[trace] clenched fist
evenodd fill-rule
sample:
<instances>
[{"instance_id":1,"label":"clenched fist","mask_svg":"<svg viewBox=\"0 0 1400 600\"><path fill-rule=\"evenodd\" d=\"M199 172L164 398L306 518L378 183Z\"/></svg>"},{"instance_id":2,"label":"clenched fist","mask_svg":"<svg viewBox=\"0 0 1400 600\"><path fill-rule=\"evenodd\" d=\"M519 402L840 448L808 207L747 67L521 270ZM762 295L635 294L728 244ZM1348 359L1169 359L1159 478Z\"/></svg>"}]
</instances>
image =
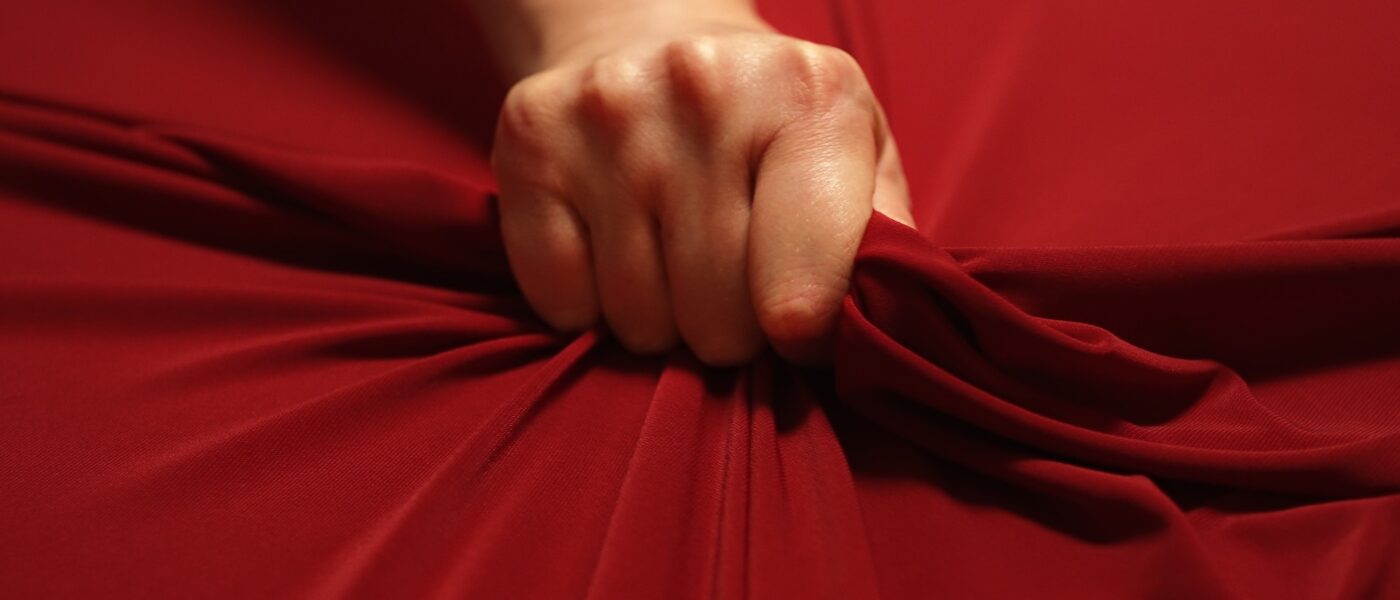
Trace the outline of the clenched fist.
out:
<instances>
[{"instance_id":1,"label":"clenched fist","mask_svg":"<svg viewBox=\"0 0 1400 600\"><path fill-rule=\"evenodd\" d=\"M907 192L896 149L881 111L858 64L843 51L777 34L757 19L714 19L673 16L612 28L596 28L580 35L511 88L500 115L492 160L499 183L502 230L510 263L525 297L542 318L560 330L581 330L603 319L622 344L637 353L662 353L683 340L705 364L732 365L751 360L769 342L781 355L798 362L821 361L847 286L854 254L872 209L911 225Z\"/></svg>"}]
</instances>

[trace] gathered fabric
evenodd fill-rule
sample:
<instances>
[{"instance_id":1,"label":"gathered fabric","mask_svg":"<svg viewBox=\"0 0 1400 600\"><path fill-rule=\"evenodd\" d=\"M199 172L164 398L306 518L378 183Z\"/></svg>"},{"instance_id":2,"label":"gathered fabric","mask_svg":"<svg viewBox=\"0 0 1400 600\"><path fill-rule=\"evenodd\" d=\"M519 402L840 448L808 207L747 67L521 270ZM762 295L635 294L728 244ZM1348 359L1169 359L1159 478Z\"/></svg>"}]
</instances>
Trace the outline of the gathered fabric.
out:
<instances>
[{"instance_id":1,"label":"gathered fabric","mask_svg":"<svg viewBox=\"0 0 1400 600\"><path fill-rule=\"evenodd\" d=\"M396 3L16 0L0 5L0 589L15 597L951 598L1400 598L1400 112L1400 6L1392 2L932 2L905 0L759 3L765 17L790 34L846 48L862 63L889 114L911 184L918 230L875 214L862 241L827 369L794 368L769 354L743 369L707 369L682 348L662 357L631 356L601 328L577 336L553 332L533 315L515 287L502 251L487 159L492 122L503 93L465 16L453 2Z\"/></svg>"}]
</instances>

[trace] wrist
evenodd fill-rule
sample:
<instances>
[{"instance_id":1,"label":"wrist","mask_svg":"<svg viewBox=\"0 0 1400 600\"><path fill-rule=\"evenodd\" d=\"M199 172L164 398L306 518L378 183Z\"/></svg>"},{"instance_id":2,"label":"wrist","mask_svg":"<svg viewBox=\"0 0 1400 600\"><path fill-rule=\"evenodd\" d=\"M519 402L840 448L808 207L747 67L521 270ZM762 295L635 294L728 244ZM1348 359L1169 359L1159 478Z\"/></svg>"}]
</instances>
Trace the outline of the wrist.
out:
<instances>
[{"instance_id":1,"label":"wrist","mask_svg":"<svg viewBox=\"0 0 1400 600\"><path fill-rule=\"evenodd\" d=\"M698 6L682 3L648 3L605 11L595 10L584 16L561 15L554 20L541 23L539 28L540 40L533 52L519 60L515 75L521 77L566 64L588 60L625 46L642 43L648 40L664 40L693 34L745 31L773 32L772 27L762 20L747 2L702 3Z\"/></svg>"}]
</instances>

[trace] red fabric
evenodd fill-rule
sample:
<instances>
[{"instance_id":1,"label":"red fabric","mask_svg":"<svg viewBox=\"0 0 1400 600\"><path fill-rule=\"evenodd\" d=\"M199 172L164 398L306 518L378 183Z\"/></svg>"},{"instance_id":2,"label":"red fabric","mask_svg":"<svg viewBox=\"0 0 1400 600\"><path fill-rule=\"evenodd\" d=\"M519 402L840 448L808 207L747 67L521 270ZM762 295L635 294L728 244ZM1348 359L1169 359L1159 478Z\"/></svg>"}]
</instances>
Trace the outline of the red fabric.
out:
<instances>
[{"instance_id":1,"label":"red fabric","mask_svg":"<svg viewBox=\"0 0 1400 600\"><path fill-rule=\"evenodd\" d=\"M514 292L497 240L485 154L500 93L461 14L447 2L304 3L9 0L0 4L0 583L8 597L210 597L329 596L903 598L1400 598L1400 246L1400 3L1207 1L767 2L763 11L785 31L851 49L868 69L901 141L922 232L877 217L866 233L830 371L795 370L769 357L744 370L705 370L683 351L666 358L632 358L598 331L572 339L546 331Z\"/></svg>"}]
</instances>

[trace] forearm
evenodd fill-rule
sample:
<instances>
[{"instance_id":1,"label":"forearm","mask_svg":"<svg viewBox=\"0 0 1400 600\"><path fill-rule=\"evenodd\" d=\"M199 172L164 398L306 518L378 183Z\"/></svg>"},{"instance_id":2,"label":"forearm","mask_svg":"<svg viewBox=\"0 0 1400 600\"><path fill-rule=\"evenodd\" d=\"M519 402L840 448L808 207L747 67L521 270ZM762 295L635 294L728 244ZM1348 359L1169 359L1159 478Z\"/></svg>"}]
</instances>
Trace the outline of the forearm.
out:
<instances>
[{"instance_id":1,"label":"forearm","mask_svg":"<svg viewBox=\"0 0 1400 600\"><path fill-rule=\"evenodd\" d=\"M504 74L515 80L560 61L564 56L583 51L595 40L621 34L645 35L670 23L685 21L705 21L721 24L750 27L764 26L754 10L752 0L467 0L475 13L494 55Z\"/></svg>"}]
</instances>

